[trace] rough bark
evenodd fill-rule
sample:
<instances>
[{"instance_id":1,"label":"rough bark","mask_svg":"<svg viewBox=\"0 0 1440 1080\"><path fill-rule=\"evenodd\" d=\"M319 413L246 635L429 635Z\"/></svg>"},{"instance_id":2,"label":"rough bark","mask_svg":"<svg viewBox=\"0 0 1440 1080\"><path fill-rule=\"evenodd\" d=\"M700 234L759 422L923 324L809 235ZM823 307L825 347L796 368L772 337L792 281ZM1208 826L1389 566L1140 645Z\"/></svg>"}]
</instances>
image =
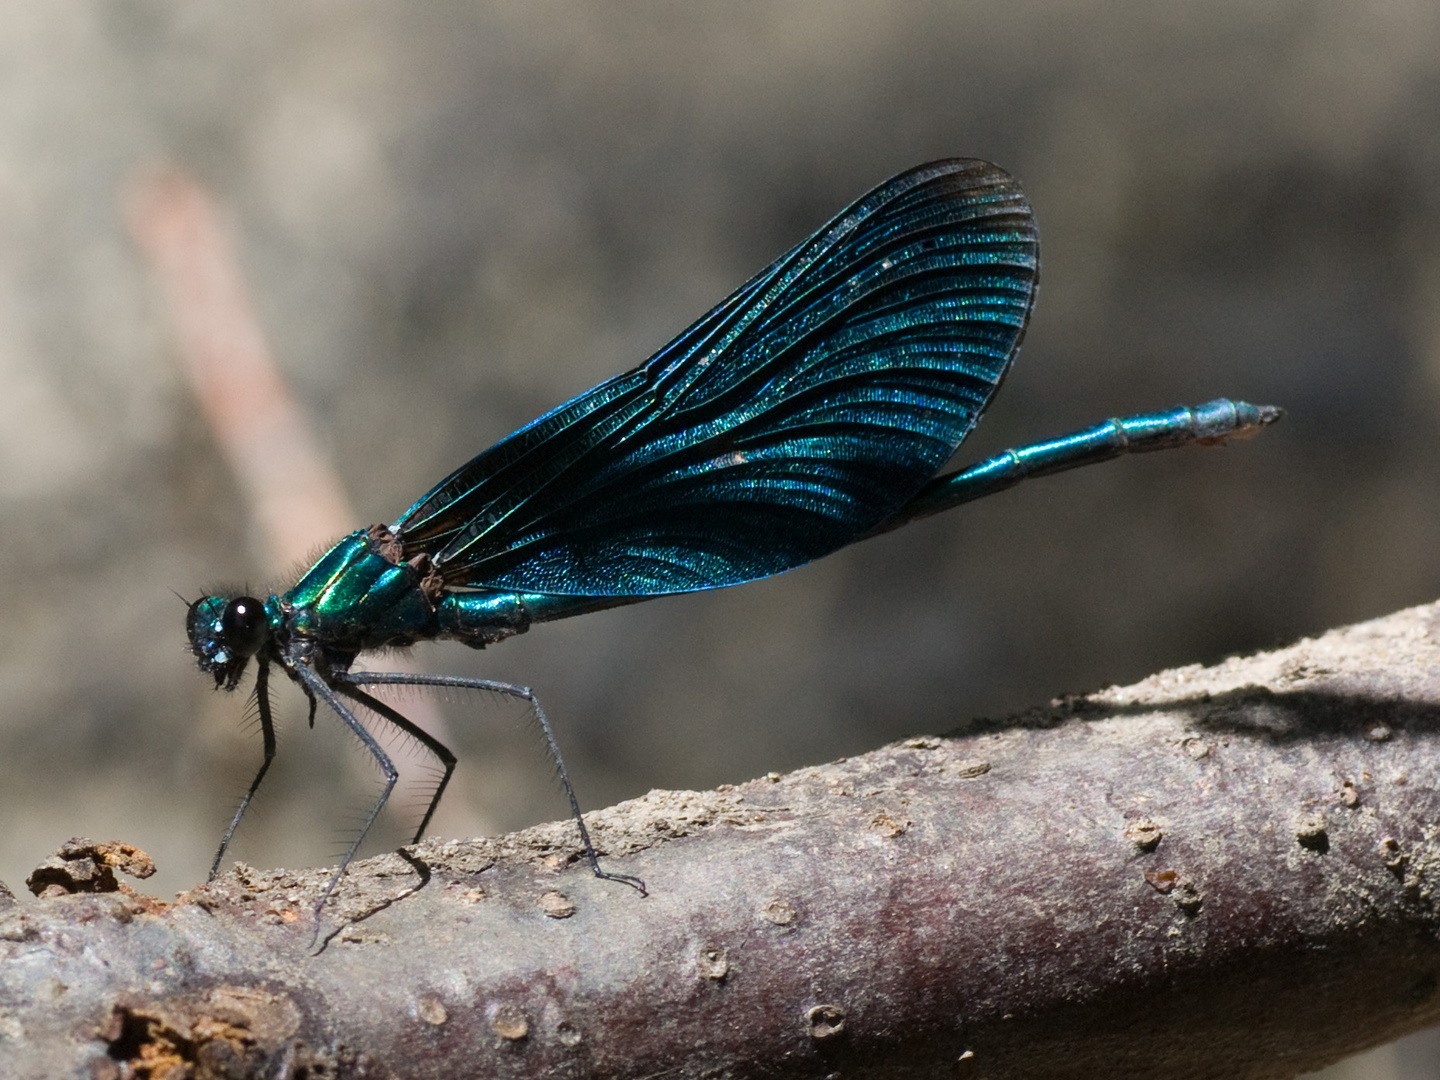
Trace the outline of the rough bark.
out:
<instances>
[{"instance_id":1,"label":"rough bark","mask_svg":"<svg viewBox=\"0 0 1440 1080\"><path fill-rule=\"evenodd\" d=\"M354 867L327 912L318 949L310 909L328 872L239 869L168 904L126 890L66 895L53 875L40 902L0 901L0 1072L9 1077L893 1076L1258 1078L1290 1076L1440 1020L1436 894L1440 863L1440 610L1425 606L1259 656L1175 671L943 737L913 739L855 758L711 792L656 792L588 818L612 869L644 877L650 897L588 875L565 822L490 840L431 842Z\"/></svg>"}]
</instances>

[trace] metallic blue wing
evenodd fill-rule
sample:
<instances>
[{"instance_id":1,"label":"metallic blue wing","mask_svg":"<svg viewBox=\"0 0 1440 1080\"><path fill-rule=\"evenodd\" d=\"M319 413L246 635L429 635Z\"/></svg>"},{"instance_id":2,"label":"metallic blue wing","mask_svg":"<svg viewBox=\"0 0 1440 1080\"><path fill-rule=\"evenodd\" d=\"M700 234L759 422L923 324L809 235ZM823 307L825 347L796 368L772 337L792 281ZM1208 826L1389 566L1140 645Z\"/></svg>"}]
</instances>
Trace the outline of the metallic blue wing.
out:
<instances>
[{"instance_id":1,"label":"metallic blue wing","mask_svg":"<svg viewBox=\"0 0 1440 1080\"><path fill-rule=\"evenodd\" d=\"M643 364L575 398L481 453L422 497L392 526L408 557L428 553L448 585L579 596L645 596L731 585L781 572L842 547L882 523L944 465L975 424L1015 355L1031 309L1038 266L1038 236L1019 183L991 163L956 159L919 166L879 186L751 280Z\"/></svg>"}]
</instances>

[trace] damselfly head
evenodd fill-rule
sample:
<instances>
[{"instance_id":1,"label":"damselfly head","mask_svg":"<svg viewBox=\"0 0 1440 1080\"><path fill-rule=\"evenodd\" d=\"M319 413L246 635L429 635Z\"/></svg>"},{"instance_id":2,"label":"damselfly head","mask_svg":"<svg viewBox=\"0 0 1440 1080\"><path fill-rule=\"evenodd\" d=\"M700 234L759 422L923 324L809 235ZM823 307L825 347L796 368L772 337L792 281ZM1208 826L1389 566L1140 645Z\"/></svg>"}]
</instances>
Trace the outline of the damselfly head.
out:
<instances>
[{"instance_id":1,"label":"damselfly head","mask_svg":"<svg viewBox=\"0 0 1440 1080\"><path fill-rule=\"evenodd\" d=\"M191 604L187 618L187 631L193 651L201 668L214 676L216 685L233 691L241 678L250 658L262 648L269 634L269 622L264 602L252 597L235 597L205 596Z\"/></svg>"}]
</instances>

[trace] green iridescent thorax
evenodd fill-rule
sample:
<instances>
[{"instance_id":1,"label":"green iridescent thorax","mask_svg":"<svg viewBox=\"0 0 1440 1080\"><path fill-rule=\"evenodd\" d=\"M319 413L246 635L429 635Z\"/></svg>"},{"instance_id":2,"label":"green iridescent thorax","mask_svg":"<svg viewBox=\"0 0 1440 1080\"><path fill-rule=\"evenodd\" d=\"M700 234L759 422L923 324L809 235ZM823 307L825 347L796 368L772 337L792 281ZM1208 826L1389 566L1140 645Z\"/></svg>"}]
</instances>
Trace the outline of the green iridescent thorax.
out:
<instances>
[{"instance_id":1,"label":"green iridescent thorax","mask_svg":"<svg viewBox=\"0 0 1440 1080\"><path fill-rule=\"evenodd\" d=\"M359 530L342 539L320 558L293 588L278 598L290 635L308 638L345 653L392 645L403 645L438 636L439 630L434 605L421 588L423 576L415 566L403 562L398 565L381 555L368 532Z\"/></svg>"}]
</instances>

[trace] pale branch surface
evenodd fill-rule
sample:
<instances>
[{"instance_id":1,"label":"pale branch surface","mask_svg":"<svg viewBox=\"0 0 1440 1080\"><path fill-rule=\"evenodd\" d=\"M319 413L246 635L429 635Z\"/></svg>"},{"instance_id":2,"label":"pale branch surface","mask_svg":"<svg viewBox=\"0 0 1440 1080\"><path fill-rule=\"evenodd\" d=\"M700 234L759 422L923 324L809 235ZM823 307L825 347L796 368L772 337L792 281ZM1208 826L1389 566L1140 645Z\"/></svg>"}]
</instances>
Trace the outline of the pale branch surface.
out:
<instances>
[{"instance_id":1,"label":"pale branch surface","mask_svg":"<svg viewBox=\"0 0 1440 1080\"><path fill-rule=\"evenodd\" d=\"M1272 653L1175 671L940 738L917 738L847 760L711 792L657 792L588 817L611 869L644 877L651 896L589 876L566 822L493 839L429 843L353 867L327 913L322 949L312 949L311 907L330 872L238 869L167 904L123 890L64 895L51 865L47 899L20 903L0 891L0 1073L8 1077L784 1077L944 1075L1001 1078L1284 1078L1440 1020L1440 917L1440 608L1408 610Z\"/></svg>"}]
</instances>

